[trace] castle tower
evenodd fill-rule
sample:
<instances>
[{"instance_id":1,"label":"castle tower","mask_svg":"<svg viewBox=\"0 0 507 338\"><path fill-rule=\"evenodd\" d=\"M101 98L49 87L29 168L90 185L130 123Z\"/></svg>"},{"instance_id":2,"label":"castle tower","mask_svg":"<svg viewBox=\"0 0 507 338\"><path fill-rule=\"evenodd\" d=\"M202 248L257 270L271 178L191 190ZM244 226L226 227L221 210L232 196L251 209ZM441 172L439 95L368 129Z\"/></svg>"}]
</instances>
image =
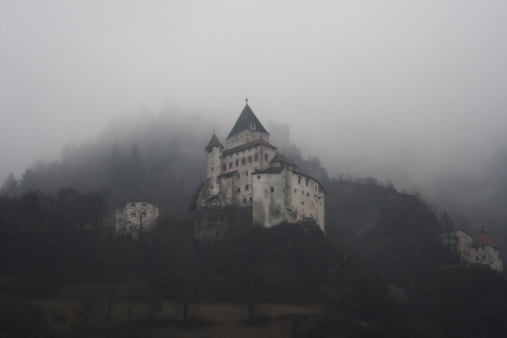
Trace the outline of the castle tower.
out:
<instances>
[{"instance_id":1,"label":"castle tower","mask_svg":"<svg viewBox=\"0 0 507 338\"><path fill-rule=\"evenodd\" d=\"M219 141L214 133L205 149L207 154L206 178L209 179L209 188L208 193L210 196L214 196L218 195L220 190L218 177L221 175L221 165L222 151L223 147Z\"/></svg>"}]
</instances>

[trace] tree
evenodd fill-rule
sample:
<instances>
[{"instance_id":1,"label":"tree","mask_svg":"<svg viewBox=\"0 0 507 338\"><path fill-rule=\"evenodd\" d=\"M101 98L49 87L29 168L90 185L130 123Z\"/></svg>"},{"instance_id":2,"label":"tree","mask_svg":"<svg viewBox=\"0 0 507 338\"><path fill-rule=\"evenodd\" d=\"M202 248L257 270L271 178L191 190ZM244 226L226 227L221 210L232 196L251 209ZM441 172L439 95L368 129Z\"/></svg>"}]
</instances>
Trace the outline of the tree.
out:
<instances>
[{"instance_id":1,"label":"tree","mask_svg":"<svg viewBox=\"0 0 507 338\"><path fill-rule=\"evenodd\" d=\"M440 231L446 234L447 244L447 249L451 249L450 243L451 237L451 232L454 228L454 224L449 214L444 210L441 214L439 218Z\"/></svg>"},{"instance_id":2,"label":"tree","mask_svg":"<svg viewBox=\"0 0 507 338\"><path fill-rule=\"evenodd\" d=\"M19 189L19 185L17 180L13 174L12 172L11 172L4 181L1 189L0 190L0 195L2 196L13 197L17 197Z\"/></svg>"}]
</instances>

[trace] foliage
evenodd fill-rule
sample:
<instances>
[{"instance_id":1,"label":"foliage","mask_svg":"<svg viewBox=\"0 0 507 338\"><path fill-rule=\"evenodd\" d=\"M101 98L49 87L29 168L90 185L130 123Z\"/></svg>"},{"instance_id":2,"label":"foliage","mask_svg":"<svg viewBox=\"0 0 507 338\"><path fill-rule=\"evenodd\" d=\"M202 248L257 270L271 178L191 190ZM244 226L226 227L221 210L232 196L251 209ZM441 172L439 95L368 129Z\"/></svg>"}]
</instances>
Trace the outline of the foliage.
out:
<instances>
[{"instance_id":1,"label":"foliage","mask_svg":"<svg viewBox=\"0 0 507 338\"><path fill-rule=\"evenodd\" d=\"M284 224L266 229L237 224L218 242L203 244L194 241L192 219L185 215L166 215L153 230L136 240L129 237L115 237L96 226L86 211L94 210L92 200L103 206L103 193L82 193L74 189L62 189L52 195L33 190L16 198L0 197L1 234L0 241L0 272L17 281L17 293L26 297L55 296L60 286L67 283L94 284L101 287L90 288L73 310L75 330L92 331L110 327L123 307L130 318L135 311L142 314L144 322L159 325L166 314L161 301L171 300L178 315L177 325L191 327L207 321L196 317L197 304L203 301L231 301L243 303L248 310L246 325L268 326L273 319L255 307L261 302L278 302L320 304L326 313L309 316L291 316L286 334L301 337L349 336L353 337L484 336L494 337L506 329L502 315L507 313L507 282L505 278L485 269L467 269L449 268L451 256L435 240L439 225L436 217L418 197L398 192L374 182L367 183L339 181L328 186L328 203L327 236L309 218L298 224ZM15 310L42 333L45 329L38 313L25 304ZM407 304L398 304L389 293L388 282L406 291ZM14 322L4 330L21 333L21 327ZM105 208L97 208L95 221L99 224Z\"/></svg>"}]
</instances>

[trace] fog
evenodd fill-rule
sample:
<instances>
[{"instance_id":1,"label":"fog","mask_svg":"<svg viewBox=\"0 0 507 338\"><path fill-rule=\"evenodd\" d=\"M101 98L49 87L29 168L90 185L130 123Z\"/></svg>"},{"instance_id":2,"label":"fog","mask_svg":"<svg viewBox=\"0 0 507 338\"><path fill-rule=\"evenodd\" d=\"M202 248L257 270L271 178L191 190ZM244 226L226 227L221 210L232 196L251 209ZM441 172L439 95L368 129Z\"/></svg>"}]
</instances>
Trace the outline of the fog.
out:
<instances>
[{"instance_id":1,"label":"fog","mask_svg":"<svg viewBox=\"0 0 507 338\"><path fill-rule=\"evenodd\" d=\"M306 155L318 156L330 175L372 176L383 181L391 180L398 189L417 190L437 209L447 209L463 227L505 227L507 194L507 136L505 131L507 126L507 3L500 1L422 1L418 2L296 1L99 1L4 1L0 1L0 134L1 178L12 172L18 177L37 159L59 159L64 145L94 140L113 119L126 114L158 114L164 111L180 112L174 119L192 118L210 120L210 137L213 130L229 132L243 107L245 97L261 122L272 121L289 124L291 139ZM507 235L499 230L497 234L507 239Z\"/></svg>"}]
</instances>

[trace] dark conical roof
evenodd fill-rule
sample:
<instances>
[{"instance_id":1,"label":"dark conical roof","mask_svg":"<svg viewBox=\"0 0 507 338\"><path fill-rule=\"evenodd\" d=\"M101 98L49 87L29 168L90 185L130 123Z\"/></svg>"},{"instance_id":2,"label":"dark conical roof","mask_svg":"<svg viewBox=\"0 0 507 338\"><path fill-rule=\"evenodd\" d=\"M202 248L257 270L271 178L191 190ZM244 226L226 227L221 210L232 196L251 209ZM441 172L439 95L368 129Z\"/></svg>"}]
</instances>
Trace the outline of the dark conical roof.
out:
<instances>
[{"instance_id":1,"label":"dark conical roof","mask_svg":"<svg viewBox=\"0 0 507 338\"><path fill-rule=\"evenodd\" d=\"M210 140L208 144L205 149L207 149L211 147L218 146L223 147L219 140L218 139L214 133Z\"/></svg>"},{"instance_id":2,"label":"dark conical roof","mask_svg":"<svg viewBox=\"0 0 507 338\"><path fill-rule=\"evenodd\" d=\"M227 138L235 135L245 130L250 130L250 124L255 124L255 131L268 134L268 133L257 118L251 109L247 103Z\"/></svg>"},{"instance_id":3,"label":"dark conical roof","mask_svg":"<svg viewBox=\"0 0 507 338\"><path fill-rule=\"evenodd\" d=\"M483 246L487 245L497 248L497 247L492 240L484 230L482 230L478 237L475 239L470 247L471 248Z\"/></svg>"}]
</instances>

